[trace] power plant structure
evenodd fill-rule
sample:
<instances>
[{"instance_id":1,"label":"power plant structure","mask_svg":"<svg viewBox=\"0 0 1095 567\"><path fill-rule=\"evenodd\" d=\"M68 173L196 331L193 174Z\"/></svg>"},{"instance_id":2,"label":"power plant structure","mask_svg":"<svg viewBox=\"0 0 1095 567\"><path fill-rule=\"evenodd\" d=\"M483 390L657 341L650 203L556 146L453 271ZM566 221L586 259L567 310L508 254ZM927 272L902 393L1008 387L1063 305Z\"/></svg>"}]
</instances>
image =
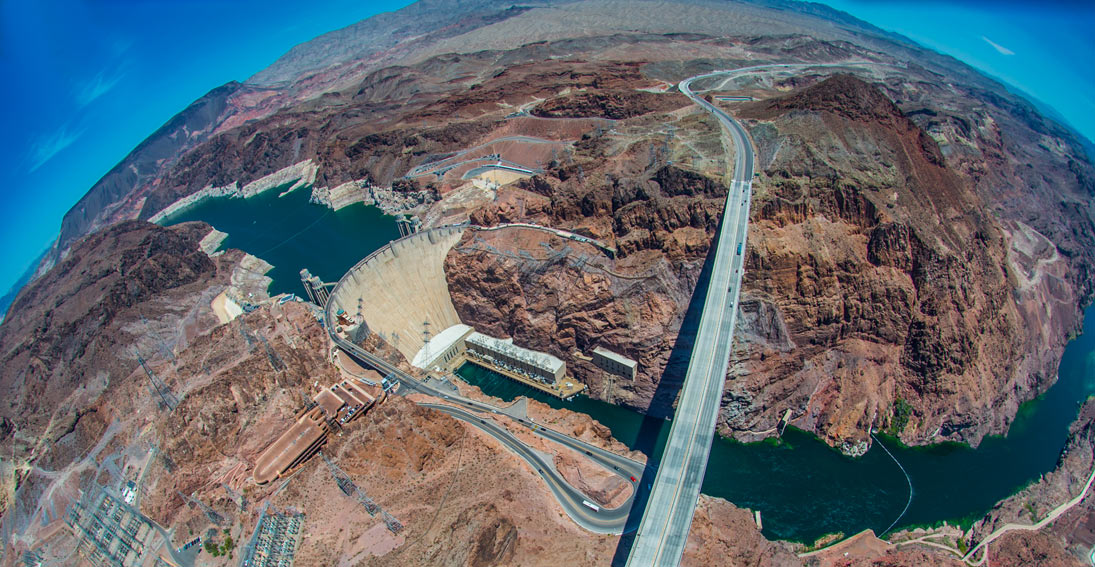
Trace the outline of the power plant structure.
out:
<instances>
[{"instance_id":1,"label":"power plant structure","mask_svg":"<svg viewBox=\"0 0 1095 567\"><path fill-rule=\"evenodd\" d=\"M148 539L154 533L151 525L142 515L105 487L98 487L98 489L87 492L69 510L65 523L73 530L77 540L77 552L94 566L135 567L142 564Z\"/></svg>"},{"instance_id":2,"label":"power plant structure","mask_svg":"<svg viewBox=\"0 0 1095 567\"><path fill-rule=\"evenodd\" d=\"M636 361L617 353L599 346L593 349L591 359L594 365L605 371L634 381L636 377L638 364Z\"/></svg>"},{"instance_id":3,"label":"power plant structure","mask_svg":"<svg viewBox=\"0 0 1095 567\"><path fill-rule=\"evenodd\" d=\"M256 527L249 542L243 549L239 566L244 567L291 567L301 539L304 514L290 510L283 512L268 512L270 505L268 500L262 508Z\"/></svg>"},{"instance_id":4,"label":"power plant structure","mask_svg":"<svg viewBox=\"0 0 1095 567\"><path fill-rule=\"evenodd\" d=\"M396 220L396 222L401 238L417 233L421 224L420 220L416 217L408 217L400 215Z\"/></svg>"},{"instance_id":5,"label":"power plant structure","mask_svg":"<svg viewBox=\"0 0 1095 567\"><path fill-rule=\"evenodd\" d=\"M284 433L262 452L256 461L253 477L256 483L263 485L278 479L287 477L298 469L321 449L330 433L339 431L345 425L361 416L377 402L384 394L383 390L370 392L371 387L357 381L343 380L319 391L305 407L297 412L295 423Z\"/></svg>"},{"instance_id":6,"label":"power plant structure","mask_svg":"<svg viewBox=\"0 0 1095 567\"><path fill-rule=\"evenodd\" d=\"M336 284L324 284L318 277L314 276L306 269L301 269L300 274L303 286L310 301L317 305L322 306L326 305L329 295L329 288Z\"/></svg>"}]
</instances>

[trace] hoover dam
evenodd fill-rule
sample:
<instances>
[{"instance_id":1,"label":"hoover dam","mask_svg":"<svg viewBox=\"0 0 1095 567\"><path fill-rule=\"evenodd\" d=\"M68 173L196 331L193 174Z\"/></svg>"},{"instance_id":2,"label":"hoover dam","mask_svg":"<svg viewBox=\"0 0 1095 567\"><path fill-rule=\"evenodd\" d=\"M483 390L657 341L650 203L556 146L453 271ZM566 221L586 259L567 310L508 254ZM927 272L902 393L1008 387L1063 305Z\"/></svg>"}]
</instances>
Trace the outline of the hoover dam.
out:
<instances>
[{"instance_id":1,"label":"hoover dam","mask_svg":"<svg viewBox=\"0 0 1095 567\"><path fill-rule=\"evenodd\" d=\"M331 300L337 314L340 310L358 322L364 321L370 331L381 335L408 360L412 360L425 343L424 330L436 334L461 322L450 298L443 267L445 257L467 228L460 224L417 233L393 242L365 258L348 271L331 292Z\"/></svg>"}]
</instances>

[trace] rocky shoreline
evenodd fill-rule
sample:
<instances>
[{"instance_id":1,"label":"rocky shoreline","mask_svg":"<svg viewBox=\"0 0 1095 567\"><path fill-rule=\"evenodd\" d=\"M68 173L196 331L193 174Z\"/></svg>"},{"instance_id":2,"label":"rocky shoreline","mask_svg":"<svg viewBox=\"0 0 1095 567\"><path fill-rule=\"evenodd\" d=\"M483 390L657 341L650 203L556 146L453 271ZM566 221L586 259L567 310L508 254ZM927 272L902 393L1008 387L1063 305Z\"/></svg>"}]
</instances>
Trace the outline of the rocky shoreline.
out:
<instances>
[{"instance_id":1,"label":"rocky shoreline","mask_svg":"<svg viewBox=\"0 0 1095 567\"><path fill-rule=\"evenodd\" d=\"M312 187L310 202L326 206L336 211L353 204L361 203L367 206L375 206L388 215L394 215L424 211L424 208L439 200L438 192L430 189L422 190L393 187L379 187L372 185L366 179L343 183L333 188L325 187Z\"/></svg>"},{"instance_id":2,"label":"rocky shoreline","mask_svg":"<svg viewBox=\"0 0 1095 567\"><path fill-rule=\"evenodd\" d=\"M309 159L284 168L239 187L239 182L235 181L228 185L216 187L209 185L196 192L179 199L148 218L149 222L158 223L173 214L193 206L207 199L220 197L241 198L248 198L281 186L291 184L281 195L314 184L318 167L310 158Z\"/></svg>"}]
</instances>

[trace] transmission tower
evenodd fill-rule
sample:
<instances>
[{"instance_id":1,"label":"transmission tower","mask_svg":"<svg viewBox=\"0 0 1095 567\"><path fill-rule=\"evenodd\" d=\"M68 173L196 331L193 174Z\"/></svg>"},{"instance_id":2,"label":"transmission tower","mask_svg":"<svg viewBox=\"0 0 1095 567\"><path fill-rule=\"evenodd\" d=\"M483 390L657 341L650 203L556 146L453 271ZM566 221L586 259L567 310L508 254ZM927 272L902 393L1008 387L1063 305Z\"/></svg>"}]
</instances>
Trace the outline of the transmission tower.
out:
<instances>
[{"instance_id":1,"label":"transmission tower","mask_svg":"<svg viewBox=\"0 0 1095 567\"><path fill-rule=\"evenodd\" d=\"M270 344L265 336L259 335L259 339L263 344L266 353L270 364L273 370L280 373L286 370L287 366Z\"/></svg>"},{"instance_id":2,"label":"transmission tower","mask_svg":"<svg viewBox=\"0 0 1095 567\"><path fill-rule=\"evenodd\" d=\"M242 512L246 512L248 503L244 495L234 490L226 484L222 482L222 486L225 490L231 499L235 502Z\"/></svg>"},{"instance_id":3,"label":"transmission tower","mask_svg":"<svg viewBox=\"0 0 1095 567\"><path fill-rule=\"evenodd\" d=\"M182 499L190 504L192 508L196 506L201 510L210 522L218 526L224 526L226 523L226 519L217 512L196 498L184 495L181 491L176 491Z\"/></svg>"},{"instance_id":4,"label":"transmission tower","mask_svg":"<svg viewBox=\"0 0 1095 567\"><path fill-rule=\"evenodd\" d=\"M375 517L379 512L387 528L394 534L399 533L405 528L397 519L385 511L371 499L353 482L347 474L328 458L322 451L321 456L329 468L341 491L347 496L356 499L366 510L370 515Z\"/></svg>"},{"instance_id":5,"label":"transmission tower","mask_svg":"<svg viewBox=\"0 0 1095 567\"><path fill-rule=\"evenodd\" d=\"M174 364L178 363L172 350L169 348L161 335L152 332L151 325L143 313L139 313L141 319L146 331L150 335L155 336L160 350L164 355L168 359Z\"/></svg>"},{"instance_id":6,"label":"transmission tower","mask_svg":"<svg viewBox=\"0 0 1095 567\"><path fill-rule=\"evenodd\" d=\"M135 352L139 363L148 376L152 384L152 388L159 396L163 407L167 407L169 411L173 411L179 404L179 400L160 378L153 373L139 353L136 349Z\"/></svg>"},{"instance_id":7,"label":"transmission tower","mask_svg":"<svg viewBox=\"0 0 1095 567\"><path fill-rule=\"evenodd\" d=\"M239 329L242 337L243 337L247 344L249 353L254 350L254 339L242 317L236 318L240 323Z\"/></svg>"}]
</instances>

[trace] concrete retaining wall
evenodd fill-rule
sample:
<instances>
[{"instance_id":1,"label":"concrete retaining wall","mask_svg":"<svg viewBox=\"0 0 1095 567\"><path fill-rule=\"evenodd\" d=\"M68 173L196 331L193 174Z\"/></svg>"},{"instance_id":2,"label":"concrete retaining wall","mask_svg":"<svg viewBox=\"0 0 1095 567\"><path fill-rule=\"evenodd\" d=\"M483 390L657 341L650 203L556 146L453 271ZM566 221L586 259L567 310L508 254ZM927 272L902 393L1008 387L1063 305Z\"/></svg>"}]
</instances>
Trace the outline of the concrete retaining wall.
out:
<instances>
[{"instance_id":1,"label":"concrete retaining wall","mask_svg":"<svg viewBox=\"0 0 1095 567\"><path fill-rule=\"evenodd\" d=\"M427 321L432 336L460 322L450 297L443 268L444 260L452 246L459 241L466 226L458 225L427 230L393 242L367 257L347 272L332 291L331 302L333 313L341 309L353 317L361 312L371 332L380 333L410 361L423 345L423 321Z\"/></svg>"}]
</instances>

